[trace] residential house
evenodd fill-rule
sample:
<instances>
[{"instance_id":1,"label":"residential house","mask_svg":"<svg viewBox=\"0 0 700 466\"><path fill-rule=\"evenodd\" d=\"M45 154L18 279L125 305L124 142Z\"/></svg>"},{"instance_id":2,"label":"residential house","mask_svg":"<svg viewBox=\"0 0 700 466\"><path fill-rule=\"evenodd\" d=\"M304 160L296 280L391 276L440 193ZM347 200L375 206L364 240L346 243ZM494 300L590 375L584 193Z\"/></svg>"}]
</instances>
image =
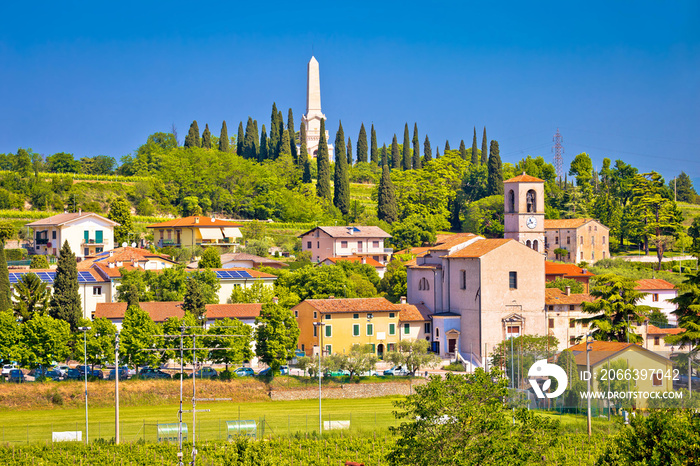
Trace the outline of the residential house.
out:
<instances>
[{"instance_id":1,"label":"residential house","mask_svg":"<svg viewBox=\"0 0 700 466\"><path fill-rule=\"evenodd\" d=\"M545 261L545 282L555 281L557 279L571 279L579 282L583 285L584 293L589 293L589 281L595 275L586 269L570 263L560 263L548 261Z\"/></svg>"},{"instance_id":2,"label":"residential house","mask_svg":"<svg viewBox=\"0 0 700 466\"><path fill-rule=\"evenodd\" d=\"M688 352L689 348L686 346L680 349L680 345L674 345L667 342L665 338L671 335L676 335L684 331L684 329L676 327L666 328L660 328L647 322L642 328L644 337L644 347L655 352L663 355L667 357L674 353L683 352Z\"/></svg>"},{"instance_id":3,"label":"residential house","mask_svg":"<svg viewBox=\"0 0 700 466\"><path fill-rule=\"evenodd\" d=\"M345 261L370 265L375 268L375 269L381 279L386 271L386 263L381 263L375 260L371 257L365 256L341 256L339 257L328 257L319 263L318 265L336 265L340 262Z\"/></svg>"},{"instance_id":4,"label":"residential house","mask_svg":"<svg viewBox=\"0 0 700 466\"><path fill-rule=\"evenodd\" d=\"M385 247L384 241L392 236L375 226L335 226L333 227L316 227L300 235L302 242L302 251L309 251L311 255L311 261L320 262L329 257L352 256L367 256L385 265L390 259L393 249Z\"/></svg>"},{"instance_id":5,"label":"residential house","mask_svg":"<svg viewBox=\"0 0 700 466\"><path fill-rule=\"evenodd\" d=\"M607 390L607 385L600 386L606 382L600 382L596 374L603 370L609 369L617 361L624 361L628 369L641 371L645 369L650 376L645 378L641 377L634 383L630 383L630 391L643 392L665 392L673 390L673 380L666 375L673 375L673 365L671 360L655 352L636 344L616 342L593 341L589 343L591 348L590 355L590 363L591 371L595 376L591 377L592 385L591 390L594 392ZM573 353L579 372L587 370L586 343L585 341L569 348ZM647 407L647 401L645 397L640 397L632 402L636 408L643 409Z\"/></svg>"},{"instance_id":6,"label":"residential house","mask_svg":"<svg viewBox=\"0 0 700 466\"><path fill-rule=\"evenodd\" d=\"M576 263L581 262L593 263L602 259L610 258L609 245L609 228L593 218L576 218L574 219L550 219L544 220L545 234L545 247L548 260L557 260ZM559 255L554 252L557 248L567 250L567 255Z\"/></svg>"},{"instance_id":7,"label":"residential house","mask_svg":"<svg viewBox=\"0 0 700 466\"><path fill-rule=\"evenodd\" d=\"M245 253L225 253L220 256L222 264L222 268L246 268L269 267L276 269L281 269L289 266L287 263L282 262L259 256ZM199 261L194 261L188 265L188 268L198 268Z\"/></svg>"},{"instance_id":8,"label":"residential house","mask_svg":"<svg viewBox=\"0 0 700 466\"><path fill-rule=\"evenodd\" d=\"M371 345L373 352L381 359L386 351L393 351L401 338L400 318L401 306L394 304L383 298L329 298L327 299L307 299L292 308L300 329L300 334L297 348L311 355L319 353L319 348L323 348L324 354L347 353L354 344Z\"/></svg>"},{"instance_id":9,"label":"residential house","mask_svg":"<svg viewBox=\"0 0 700 466\"><path fill-rule=\"evenodd\" d=\"M206 216L191 216L184 218L176 219L146 226L153 234L154 242L158 247L170 246L177 247L194 247L195 245L205 247L234 248L238 246L238 240L243 237L240 230L241 224Z\"/></svg>"},{"instance_id":10,"label":"residential house","mask_svg":"<svg viewBox=\"0 0 700 466\"><path fill-rule=\"evenodd\" d=\"M678 296L678 291L672 283L662 279L641 279L637 281L636 290L647 294L636 304L649 306L658 309L667 316L669 324L673 326L677 326L677 318L673 313L678 307L670 301Z\"/></svg>"},{"instance_id":11,"label":"residential house","mask_svg":"<svg viewBox=\"0 0 700 466\"><path fill-rule=\"evenodd\" d=\"M583 303L596 301L594 297L587 293L575 294L567 287L566 293L557 288L545 288L545 316L547 324L547 334L556 337L559 343L558 350L560 351L576 344L581 341L585 341L585 337L589 330L588 325L577 320L593 315L582 312L582 307Z\"/></svg>"},{"instance_id":12,"label":"residential house","mask_svg":"<svg viewBox=\"0 0 700 466\"><path fill-rule=\"evenodd\" d=\"M61 247L67 241L72 251L79 260L114 248L114 227L120 224L94 213L80 211L76 213L65 213L34 221L26 225L34 230L34 247L32 252L35 254L59 256Z\"/></svg>"},{"instance_id":13,"label":"residential house","mask_svg":"<svg viewBox=\"0 0 700 466\"><path fill-rule=\"evenodd\" d=\"M401 340L416 340L423 339L430 342L432 333L432 321L430 316L431 312L424 304L408 304L405 297L401 297L401 301L398 305L401 309L399 313L399 318L400 334Z\"/></svg>"}]
</instances>

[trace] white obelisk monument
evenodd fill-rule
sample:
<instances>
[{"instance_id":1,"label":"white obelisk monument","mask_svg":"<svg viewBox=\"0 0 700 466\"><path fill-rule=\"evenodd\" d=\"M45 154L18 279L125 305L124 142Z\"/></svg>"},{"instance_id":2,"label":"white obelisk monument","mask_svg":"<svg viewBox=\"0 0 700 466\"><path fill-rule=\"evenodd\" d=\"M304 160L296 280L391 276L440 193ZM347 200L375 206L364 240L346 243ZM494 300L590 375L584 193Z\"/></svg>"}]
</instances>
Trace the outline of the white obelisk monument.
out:
<instances>
[{"instance_id":1,"label":"white obelisk monument","mask_svg":"<svg viewBox=\"0 0 700 466\"><path fill-rule=\"evenodd\" d=\"M321 96L320 87L319 64L313 55L307 66L307 104L306 113L302 119L305 126L307 147L308 152L311 157L316 157L319 143L321 120L326 120L326 116L321 112ZM325 135L328 146L329 157L333 159L333 146L329 140L329 133L326 129Z\"/></svg>"}]
</instances>

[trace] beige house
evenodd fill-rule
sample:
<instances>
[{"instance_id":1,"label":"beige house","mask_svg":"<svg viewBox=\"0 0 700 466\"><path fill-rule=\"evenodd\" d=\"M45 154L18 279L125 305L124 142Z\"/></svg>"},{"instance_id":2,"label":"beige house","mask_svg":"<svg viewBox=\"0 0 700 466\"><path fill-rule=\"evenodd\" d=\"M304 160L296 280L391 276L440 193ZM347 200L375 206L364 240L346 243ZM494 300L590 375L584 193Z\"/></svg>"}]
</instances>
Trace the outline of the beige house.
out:
<instances>
[{"instance_id":1,"label":"beige house","mask_svg":"<svg viewBox=\"0 0 700 466\"><path fill-rule=\"evenodd\" d=\"M311 260L315 262L321 262L330 257L357 256L363 256L370 257L379 263L386 264L390 259L393 249L384 247L385 240L392 237L380 228L375 226L335 226L333 227L317 227L300 235L302 243L302 251L309 251L311 255Z\"/></svg>"},{"instance_id":2,"label":"beige house","mask_svg":"<svg viewBox=\"0 0 700 466\"><path fill-rule=\"evenodd\" d=\"M584 340L589 329L587 324L580 323L576 320L586 317L592 317L582 311L582 304L586 302L592 302L596 299L588 293L572 294L568 288L566 293L557 288L547 288L545 291L545 316L547 324L547 334L556 337L559 342L558 350L561 351Z\"/></svg>"},{"instance_id":3,"label":"beige house","mask_svg":"<svg viewBox=\"0 0 700 466\"><path fill-rule=\"evenodd\" d=\"M176 219L146 226L152 232L154 244L158 247L170 246L175 247L192 247L196 245L206 247L234 248L238 246L238 240L243 237L240 230L241 224L206 216L191 216L186 218Z\"/></svg>"},{"instance_id":4,"label":"beige house","mask_svg":"<svg viewBox=\"0 0 700 466\"><path fill-rule=\"evenodd\" d=\"M609 245L609 228L593 218L579 218L577 219L549 219L544 221L545 231L545 246L548 260L557 260L576 263L583 262L593 263L602 259L610 258ZM553 252L557 249L566 249L568 254L559 256Z\"/></svg>"},{"instance_id":5,"label":"beige house","mask_svg":"<svg viewBox=\"0 0 700 466\"><path fill-rule=\"evenodd\" d=\"M34 254L59 256L61 247L67 241L71 249L79 260L114 248L114 227L120 224L94 213L80 211L76 213L63 213L32 222L26 225L34 230Z\"/></svg>"}]
</instances>

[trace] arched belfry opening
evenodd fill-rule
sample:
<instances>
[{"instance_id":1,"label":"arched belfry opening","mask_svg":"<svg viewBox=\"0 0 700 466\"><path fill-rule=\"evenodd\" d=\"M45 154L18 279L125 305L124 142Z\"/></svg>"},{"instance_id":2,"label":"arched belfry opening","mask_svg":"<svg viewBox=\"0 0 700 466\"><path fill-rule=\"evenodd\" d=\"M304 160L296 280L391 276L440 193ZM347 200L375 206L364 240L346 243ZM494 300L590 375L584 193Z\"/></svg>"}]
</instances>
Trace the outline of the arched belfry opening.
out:
<instances>
[{"instance_id":1,"label":"arched belfry opening","mask_svg":"<svg viewBox=\"0 0 700 466\"><path fill-rule=\"evenodd\" d=\"M510 189L508 193L508 212L511 213L515 212L515 195L514 190Z\"/></svg>"},{"instance_id":2,"label":"arched belfry opening","mask_svg":"<svg viewBox=\"0 0 700 466\"><path fill-rule=\"evenodd\" d=\"M530 189L532 190L528 190L526 195L527 211L529 213L533 213L537 212L536 203L536 194L535 190Z\"/></svg>"}]
</instances>

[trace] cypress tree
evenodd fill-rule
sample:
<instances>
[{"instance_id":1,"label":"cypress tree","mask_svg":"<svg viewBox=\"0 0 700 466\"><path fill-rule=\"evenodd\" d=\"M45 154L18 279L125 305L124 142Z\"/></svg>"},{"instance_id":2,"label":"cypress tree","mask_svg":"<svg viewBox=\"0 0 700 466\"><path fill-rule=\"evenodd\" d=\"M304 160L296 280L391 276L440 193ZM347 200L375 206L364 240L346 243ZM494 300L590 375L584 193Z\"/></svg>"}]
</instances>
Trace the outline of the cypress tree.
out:
<instances>
[{"instance_id":1,"label":"cypress tree","mask_svg":"<svg viewBox=\"0 0 700 466\"><path fill-rule=\"evenodd\" d=\"M427 133L424 142L424 162L426 163L432 160L432 154L431 145Z\"/></svg>"},{"instance_id":2,"label":"cypress tree","mask_svg":"<svg viewBox=\"0 0 700 466\"><path fill-rule=\"evenodd\" d=\"M280 143L280 156L287 155L291 156L292 154L290 144L289 133L290 132L286 130L282 132L282 137Z\"/></svg>"},{"instance_id":3,"label":"cypress tree","mask_svg":"<svg viewBox=\"0 0 700 466\"><path fill-rule=\"evenodd\" d=\"M484 126L482 141L482 145L481 150L482 150L481 157L481 163L482 165L486 164L489 157L488 149L487 145L487 141L486 130Z\"/></svg>"},{"instance_id":4,"label":"cypress tree","mask_svg":"<svg viewBox=\"0 0 700 466\"><path fill-rule=\"evenodd\" d=\"M327 143L325 133L325 120L321 119L320 135L317 156L317 165L318 177L316 189L317 195L319 197L326 200L331 201L330 174L330 167Z\"/></svg>"},{"instance_id":5,"label":"cypress tree","mask_svg":"<svg viewBox=\"0 0 700 466\"><path fill-rule=\"evenodd\" d=\"M258 161L261 162L265 160L269 157L269 143L266 130L265 124L263 123L260 138L260 150L258 156Z\"/></svg>"},{"instance_id":6,"label":"cypress tree","mask_svg":"<svg viewBox=\"0 0 700 466\"><path fill-rule=\"evenodd\" d=\"M350 137L348 137L347 148L347 152L346 150L347 156L347 162L349 167L351 167L353 163L352 154L352 146Z\"/></svg>"},{"instance_id":7,"label":"cypress tree","mask_svg":"<svg viewBox=\"0 0 700 466\"><path fill-rule=\"evenodd\" d=\"M304 160L302 179L302 183L312 183L311 162L308 157Z\"/></svg>"},{"instance_id":8,"label":"cypress tree","mask_svg":"<svg viewBox=\"0 0 700 466\"><path fill-rule=\"evenodd\" d=\"M273 104L271 114L271 123L269 137L269 155L268 155L270 159L275 159L279 156L278 148L279 150L280 141L279 137L280 133L278 126L278 112L275 101Z\"/></svg>"},{"instance_id":9,"label":"cypress tree","mask_svg":"<svg viewBox=\"0 0 700 466\"><path fill-rule=\"evenodd\" d=\"M249 117L247 122L245 134L243 142L242 152L242 156L247 159L257 159L256 153L255 140L257 140L257 133L254 127L253 119Z\"/></svg>"},{"instance_id":10,"label":"cypress tree","mask_svg":"<svg viewBox=\"0 0 700 466\"><path fill-rule=\"evenodd\" d=\"M381 150L381 165L388 165L388 153L387 149L386 144L383 144L383 146Z\"/></svg>"},{"instance_id":11,"label":"cypress tree","mask_svg":"<svg viewBox=\"0 0 700 466\"><path fill-rule=\"evenodd\" d=\"M467 153L465 144L463 140L461 140L459 148L459 152L461 157L465 160L467 160Z\"/></svg>"},{"instance_id":12,"label":"cypress tree","mask_svg":"<svg viewBox=\"0 0 700 466\"><path fill-rule=\"evenodd\" d=\"M290 149L293 161L298 165L298 152L296 142L296 136L293 115L292 109L290 107L288 111L287 130L289 134Z\"/></svg>"},{"instance_id":13,"label":"cypress tree","mask_svg":"<svg viewBox=\"0 0 700 466\"><path fill-rule=\"evenodd\" d=\"M370 161L374 164L378 164L380 163L377 145L377 139L375 129L372 123L371 127L370 144Z\"/></svg>"},{"instance_id":14,"label":"cypress tree","mask_svg":"<svg viewBox=\"0 0 700 466\"><path fill-rule=\"evenodd\" d=\"M450 148L449 140L446 140L444 151L445 152L451 149Z\"/></svg>"},{"instance_id":15,"label":"cypress tree","mask_svg":"<svg viewBox=\"0 0 700 466\"><path fill-rule=\"evenodd\" d=\"M436 151L436 159L439 159L440 157L439 148L437 148Z\"/></svg>"},{"instance_id":16,"label":"cypress tree","mask_svg":"<svg viewBox=\"0 0 700 466\"><path fill-rule=\"evenodd\" d=\"M219 139L219 151L224 152L229 152L229 137L228 137L226 121L224 120L222 124L222 126Z\"/></svg>"},{"instance_id":17,"label":"cypress tree","mask_svg":"<svg viewBox=\"0 0 700 466\"><path fill-rule=\"evenodd\" d=\"M202 136L202 148L207 149L211 149L211 134L207 124L205 124L205 129Z\"/></svg>"},{"instance_id":18,"label":"cypress tree","mask_svg":"<svg viewBox=\"0 0 700 466\"><path fill-rule=\"evenodd\" d=\"M9 272L5 254L5 237L0 240L0 312L6 311L12 309L11 290L9 278Z\"/></svg>"},{"instance_id":19,"label":"cypress tree","mask_svg":"<svg viewBox=\"0 0 700 466\"><path fill-rule=\"evenodd\" d=\"M473 132L472 152L471 157L471 161L473 165L478 165L480 161L479 154L478 156L477 139L476 131L475 126Z\"/></svg>"},{"instance_id":20,"label":"cypress tree","mask_svg":"<svg viewBox=\"0 0 700 466\"><path fill-rule=\"evenodd\" d=\"M402 164L402 158L399 149L396 135L394 134L391 147L391 160L392 168L396 169L400 169Z\"/></svg>"},{"instance_id":21,"label":"cypress tree","mask_svg":"<svg viewBox=\"0 0 700 466\"><path fill-rule=\"evenodd\" d=\"M201 147L201 141L200 141L198 125L196 120L194 120L191 125L189 129L188 134L185 138L184 147Z\"/></svg>"},{"instance_id":22,"label":"cypress tree","mask_svg":"<svg viewBox=\"0 0 700 466\"><path fill-rule=\"evenodd\" d=\"M488 179L487 177L489 195L503 195L504 191L503 180L502 165L499 152L499 145L497 141L493 140L492 139L490 147L490 155L488 161Z\"/></svg>"},{"instance_id":23,"label":"cypress tree","mask_svg":"<svg viewBox=\"0 0 700 466\"><path fill-rule=\"evenodd\" d=\"M334 179L334 188L333 201L335 206L340 210L343 215L347 215L349 211L350 203L349 183L347 163L347 156L345 152L345 143L344 132L342 126L342 122L340 122L335 141L335 156Z\"/></svg>"},{"instance_id":24,"label":"cypress tree","mask_svg":"<svg viewBox=\"0 0 700 466\"><path fill-rule=\"evenodd\" d=\"M410 151L410 147L411 143L408 126L406 122L405 124L403 142L402 150L403 154L402 166L404 170L408 170L412 169L412 159Z\"/></svg>"},{"instance_id":25,"label":"cypress tree","mask_svg":"<svg viewBox=\"0 0 700 466\"><path fill-rule=\"evenodd\" d=\"M378 201L377 212L378 219L385 221L390 224L397 220L398 216L394 188L390 175L390 170L387 164L383 164L382 169L382 174L379 185L377 201Z\"/></svg>"},{"instance_id":26,"label":"cypress tree","mask_svg":"<svg viewBox=\"0 0 700 466\"><path fill-rule=\"evenodd\" d=\"M53 292L49 306L49 314L52 318L64 320L70 324L71 330L75 331L82 316L82 312L80 296L78 290L78 281L76 256L71 250L67 241L65 241L61 249L55 276L53 287Z\"/></svg>"},{"instance_id":27,"label":"cypress tree","mask_svg":"<svg viewBox=\"0 0 700 466\"><path fill-rule=\"evenodd\" d=\"M356 159L357 163L364 162L368 162L368 152L367 137L365 128L362 122L361 126L357 141L357 148L356 146L357 157Z\"/></svg>"},{"instance_id":28,"label":"cypress tree","mask_svg":"<svg viewBox=\"0 0 700 466\"><path fill-rule=\"evenodd\" d=\"M243 128L242 121L239 122L237 137L236 146L236 151L237 155L242 156L243 156L243 150L245 137L245 133Z\"/></svg>"},{"instance_id":29,"label":"cypress tree","mask_svg":"<svg viewBox=\"0 0 700 466\"><path fill-rule=\"evenodd\" d=\"M414 129L412 142L413 144L413 168L416 169L422 168L421 160L420 155L420 145L418 136L417 123L414 123Z\"/></svg>"},{"instance_id":30,"label":"cypress tree","mask_svg":"<svg viewBox=\"0 0 700 466\"><path fill-rule=\"evenodd\" d=\"M255 149L254 157L252 158L257 158L258 155L260 151L260 147L258 134L260 134L259 130L258 129L258 124L257 120L253 120L254 149Z\"/></svg>"},{"instance_id":31,"label":"cypress tree","mask_svg":"<svg viewBox=\"0 0 700 466\"><path fill-rule=\"evenodd\" d=\"M302 183L312 183L311 168L311 163L308 156L308 151L306 143L306 134L305 125L302 123L300 126L300 140L299 163L300 167L302 171Z\"/></svg>"}]
</instances>

